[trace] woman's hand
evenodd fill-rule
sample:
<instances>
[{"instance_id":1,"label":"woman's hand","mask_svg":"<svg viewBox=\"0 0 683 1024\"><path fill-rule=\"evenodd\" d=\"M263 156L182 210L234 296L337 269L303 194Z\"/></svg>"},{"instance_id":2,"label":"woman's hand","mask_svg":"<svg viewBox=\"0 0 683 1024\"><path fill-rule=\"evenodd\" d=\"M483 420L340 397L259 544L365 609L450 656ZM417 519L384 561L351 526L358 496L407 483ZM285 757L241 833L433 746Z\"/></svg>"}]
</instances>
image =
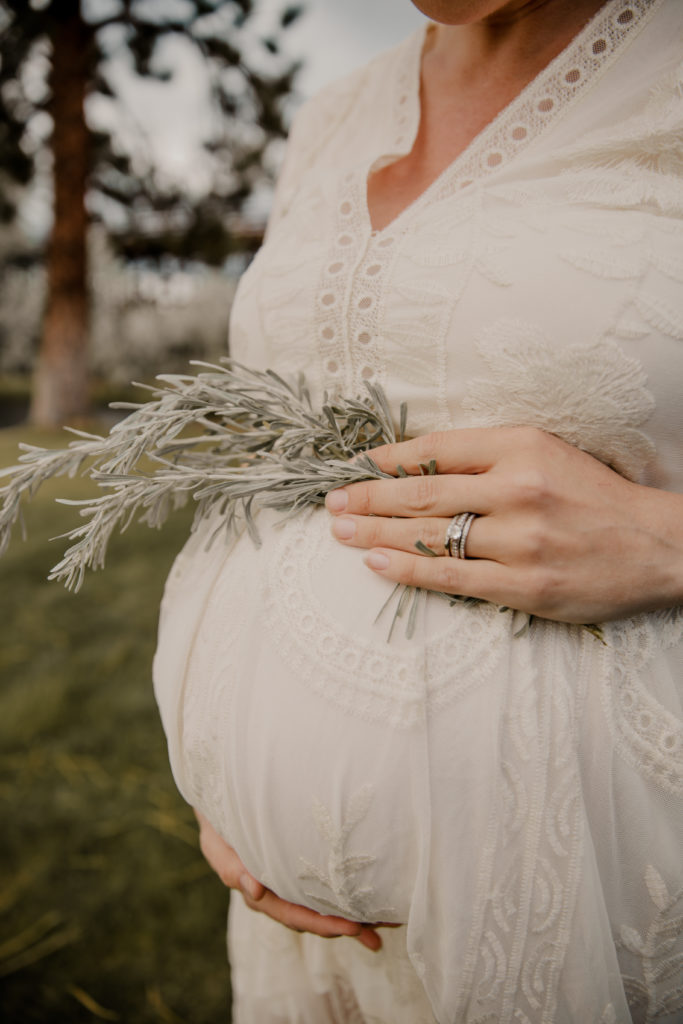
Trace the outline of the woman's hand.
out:
<instances>
[{"instance_id":1,"label":"woman's hand","mask_svg":"<svg viewBox=\"0 0 683 1024\"><path fill-rule=\"evenodd\" d=\"M346 936L354 937L370 950L375 951L381 949L382 941L375 928L339 917L319 914L305 907L285 901L266 888L249 873L233 848L229 846L215 830L204 816L195 810L200 829L200 849L208 863L227 887L239 890L250 909L264 913L276 921L298 932L308 932L327 938Z\"/></svg>"},{"instance_id":2,"label":"woman's hand","mask_svg":"<svg viewBox=\"0 0 683 1024\"><path fill-rule=\"evenodd\" d=\"M365 561L378 574L400 583L486 600L546 618L575 623L599 622L683 603L683 496L629 482L593 457L536 428L516 427L447 431L373 449L370 456L384 472L395 474L400 464L410 476L353 484L328 494L326 504L334 518L331 529L340 542L370 550ZM477 514L467 537L466 559L445 556L444 537L452 516L465 511ZM437 475L419 475L419 469L436 459ZM415 550L417 540L442 557L432 558Z\"/></svg>"}]
</instances>

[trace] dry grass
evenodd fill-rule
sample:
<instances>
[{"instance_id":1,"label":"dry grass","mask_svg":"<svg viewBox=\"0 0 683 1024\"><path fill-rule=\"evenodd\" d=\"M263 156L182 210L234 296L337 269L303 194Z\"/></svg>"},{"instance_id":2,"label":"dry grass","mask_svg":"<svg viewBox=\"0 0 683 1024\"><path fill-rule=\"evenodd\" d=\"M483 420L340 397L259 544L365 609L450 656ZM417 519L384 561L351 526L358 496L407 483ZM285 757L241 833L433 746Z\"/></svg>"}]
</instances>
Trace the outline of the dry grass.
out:
<instances>
[{"instance_id":1,"label":"dry grass","mask_svg":"<svg viewBox=\"0 0 683 1024\"><path fill-rule=\"evenodd\" d=\"M189 528L188 513L158 532L136 526L115 541L105 574L90 575L78 596L44 580L60 553L59 543L47 541L73 522L74 510L54 505L53 496L83 496L83 481L56 481L35 499L27 519L29 540L16 539L0 565L0 679L0 803L4 828L0 848L0 1019L8 1024L117 1020L132 1024L219 1024L229 1020L224 934L226 895L198 854L192 815L174 790L150 680L157 611L165 575ZM0 431L0 466L16 461L16 440L43 441L22 428ZM45 443L62 444L61 436Z\"/></svg>"}]
</instances>

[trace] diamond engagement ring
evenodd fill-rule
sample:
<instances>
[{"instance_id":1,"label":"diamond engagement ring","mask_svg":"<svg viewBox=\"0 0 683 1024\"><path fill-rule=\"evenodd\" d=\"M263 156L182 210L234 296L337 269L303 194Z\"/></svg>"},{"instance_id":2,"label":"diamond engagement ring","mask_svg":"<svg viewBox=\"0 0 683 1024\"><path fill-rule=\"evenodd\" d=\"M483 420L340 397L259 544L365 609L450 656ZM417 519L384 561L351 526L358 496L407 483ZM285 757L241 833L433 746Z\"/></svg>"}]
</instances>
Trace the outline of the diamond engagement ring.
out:
<instances>
[{"instance_id":1,"label":"diamond engagement ring","mask_svg":"<svg viewBox=\"0 0 683 1024\"><path fill-rule=\"evenodd\" d=\"M470 512L463 512L454 516L447 528L444 540L444 548L447 554L452 557L462 558L466 558L466 545L467 537L473 521L478 515Z\"/></svg>"}]
</instances>

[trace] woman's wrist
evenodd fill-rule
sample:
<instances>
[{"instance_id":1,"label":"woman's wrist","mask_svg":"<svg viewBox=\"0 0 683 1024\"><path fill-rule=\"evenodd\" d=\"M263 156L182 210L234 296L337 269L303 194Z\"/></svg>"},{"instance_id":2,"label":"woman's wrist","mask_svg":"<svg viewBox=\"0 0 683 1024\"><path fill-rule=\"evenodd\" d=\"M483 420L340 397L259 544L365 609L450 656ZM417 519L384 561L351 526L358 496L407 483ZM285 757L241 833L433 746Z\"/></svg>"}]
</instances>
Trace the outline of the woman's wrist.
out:
<instances>
[{"instance_id":1,"label":"woman's wrist","mask_svg":"<svg viewBox=\"0 0 683 1024\"><path fill-rule=\"evenodd\" d=\"M683 495L642 485L633 485L637 490L637 520L643 536L647 538L645 556L638 559L640 571L639 580L645 593L651 593L653 598L653 609L683 605Z\"/></svg>"}]
</instances>

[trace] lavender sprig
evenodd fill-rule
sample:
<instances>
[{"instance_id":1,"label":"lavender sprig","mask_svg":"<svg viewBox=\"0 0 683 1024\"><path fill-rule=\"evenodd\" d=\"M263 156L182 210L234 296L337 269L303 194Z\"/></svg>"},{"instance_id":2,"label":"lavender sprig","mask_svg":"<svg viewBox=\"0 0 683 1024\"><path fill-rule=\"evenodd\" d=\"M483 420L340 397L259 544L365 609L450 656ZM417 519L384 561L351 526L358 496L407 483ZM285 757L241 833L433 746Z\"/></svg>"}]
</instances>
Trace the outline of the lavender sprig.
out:
<instances>
[{"instance_id":1,"label":"lavender sprig","mask_svg":"<svg viewBox=\"0 0 683 1024\"><path fill-rule=\"evenodd\" d=\"M387 477L364 452L370 447L397 440L387 400L380 388L369 384L367 397L325 399L321 411L314 412L303 375L293 385L271 371L254 371L228 360L219 365L196 363L206 369L196 374L159 376L160 386L138 385L152 392L152 400L145 403L114 403L114 408L131 410L105 437L78 431L68 447L57 451L23 444L19 464L0 470L0 477L9 480L0 490L0 554L6 549L13 526L20 517L22 503L51 477L85 473L106 493L81 501L61 500L77 507L85 522L62 536L74 542L48 576L78 591L87 568L102 569L112 532L125 529L135 517L151 526L160 528L173 510L192 497L197 503L194 526L220 504L228 530L243 518L253 538L259 542L254 513L258 508L272 508L291 516L307 505L323 503L327 491L359 480Z\"/></svg>"},{"instance_id":2,"label":"lavender sprig","mask_svg":"<svg viewBox=\"0 0 683 1024\"><path fill-rule=\"evenodd\" d=\"M367 395L353 398L324 398L321 410L314 410L303 374L290 383L272 371L255 371L227 359L218 364L194 362L204 370L194 374L158 376L158 385L136 385L152 393L145 403L112 403L112 408L129 412L105 437L72 429L73 438L66 448L54 450L23 444L18 465L0 469L0 477L9 480L0 490L0 556L6 550L13 527L21 518L22 502L32 497L42 484L53 477L83 475L93 480L104 493L80 501L57 499L77 508L85 521L61 536L73 542L47 578L63 581L68 589L79 591L87 569L103 569L110 538L116 529L123 531L135 519L159 529L173 511L192 498L197 504L193 527L217 509L228 533L243 523L256 544L260 543L255 511L270 508L289 518L309 506L322 504L329 490L363 480L394 477L380 470L367 451L379 445L405 439L407 412L405 404L401 406L398 436L386 396L379 386L366 383ZM398 584L381 612L397 597L389 638L398 619L407 612L406 635L412 636L424 590ZM479 604L479 599L437 593L451 603ZM415 547L423 554L436 555L418 540ZM419 471L436 473L434 460ZM602 640L599 626L584 627ZM527 630L534 616L527 616L519 635ZM408 474L398 465L398 476Z\"/></svg>"}]
</instances>

